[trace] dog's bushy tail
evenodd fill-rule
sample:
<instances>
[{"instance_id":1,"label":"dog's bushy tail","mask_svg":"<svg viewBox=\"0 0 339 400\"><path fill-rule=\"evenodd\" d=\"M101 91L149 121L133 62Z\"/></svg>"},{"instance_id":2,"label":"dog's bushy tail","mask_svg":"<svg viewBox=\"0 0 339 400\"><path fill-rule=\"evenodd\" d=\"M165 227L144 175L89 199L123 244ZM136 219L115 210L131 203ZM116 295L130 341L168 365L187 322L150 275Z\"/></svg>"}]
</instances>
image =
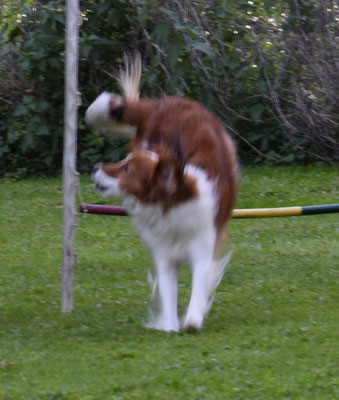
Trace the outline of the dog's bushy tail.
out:
<instances>
[{"instance_id":1,"label":"dog's bushy tail","mask_svg":"<svg viewBox=\"0 0 339 400\"><path fill-rule=\"evenodd\" d=\"M120 87L122 91L124 98L128 101L139 101L139 88L141 76L142 68L141 57L139 53L136 53L133 57L125 54L124 58L125 68L120 70L119 75L117 79Z\"/></svg>"},{"instance_id":2,"label":"dog's bushy tail","mask_svg":"<svg viewBox=\"0 0 339 400\"><path fill-rule=\"evenodd\" d=\"M139 98L139 87L141 76L142 67L140 54L138 52L134 57L124 56L125 68L120 70L120 72L116 78L122 91L123 96L116 95L108 92L103 92L90 106L86 112L86 123L100 131L108 132L115 136L135 137L136 127L129 125L127 121L123 121L123 115L125 111L125 102L138 102Z\"/></svg>"}]
</instances>

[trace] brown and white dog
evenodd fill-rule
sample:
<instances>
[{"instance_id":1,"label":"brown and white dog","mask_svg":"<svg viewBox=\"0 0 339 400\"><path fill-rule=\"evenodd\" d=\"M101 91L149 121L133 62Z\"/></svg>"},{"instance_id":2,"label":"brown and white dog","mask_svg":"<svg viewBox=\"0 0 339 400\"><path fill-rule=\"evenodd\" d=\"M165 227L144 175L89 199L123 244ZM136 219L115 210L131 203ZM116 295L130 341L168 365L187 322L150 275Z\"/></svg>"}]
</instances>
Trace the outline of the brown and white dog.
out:
<instances>
[{"instance_id":1,"label":"brown and white dog","mask_svg":"<svg viewBox=\"0 0 339 400\"><path fill-rule=\"evenodd\" d=\"M231 217L238 189L238 166L235 148L230 138L213 115L197 102L185 98L173 97L139 100L139 88L141 65L140 58L136 57L134 61L126 65L126 70L120 73L119 81L124 97L103 92L86 111L86 120L89 125L114 132L121 130L121 125L134 132L134 138L130 139L128 147L129 153L125 159L115 164L99 164L94 167L93 175L97 192L103 196L119 196L154 258L156 277L153 281L153 296L157 294L160 312L147 326L166 331L178 331L180 327L177 310L178 263L187 262L192 266L192 290L190 302L182 325L183 329L200 330L211 303L214 291L222 278L229 257L215 258L216 245L221 241L227 223Z\"/></svg>"}]
</instances>

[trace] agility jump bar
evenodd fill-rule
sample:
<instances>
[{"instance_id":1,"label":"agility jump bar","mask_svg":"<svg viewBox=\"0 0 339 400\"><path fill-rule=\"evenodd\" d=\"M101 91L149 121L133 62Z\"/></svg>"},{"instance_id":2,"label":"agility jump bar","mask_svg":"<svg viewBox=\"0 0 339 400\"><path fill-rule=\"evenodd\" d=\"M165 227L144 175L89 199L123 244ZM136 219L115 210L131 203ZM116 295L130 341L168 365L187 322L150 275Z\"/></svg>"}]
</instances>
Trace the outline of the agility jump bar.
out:
<instances>
[{"instance_id":1,"label":"agility jump bar","mask_svg":"<svg viewBox=\"0 0 339 400\"><path fill-rule=\"evenodd\" d=\"M266 218L277 217L300 216L334 213L339 213L339 204L328 204L324 205L300 206L289 207L246 209L233 209L232 218L240 219L241 218ZM127 210L123 207L106 205L84 204L80 204L79 208L81 213L105 215L124 216L128 216Z\"/></svg>"}]
</instances>

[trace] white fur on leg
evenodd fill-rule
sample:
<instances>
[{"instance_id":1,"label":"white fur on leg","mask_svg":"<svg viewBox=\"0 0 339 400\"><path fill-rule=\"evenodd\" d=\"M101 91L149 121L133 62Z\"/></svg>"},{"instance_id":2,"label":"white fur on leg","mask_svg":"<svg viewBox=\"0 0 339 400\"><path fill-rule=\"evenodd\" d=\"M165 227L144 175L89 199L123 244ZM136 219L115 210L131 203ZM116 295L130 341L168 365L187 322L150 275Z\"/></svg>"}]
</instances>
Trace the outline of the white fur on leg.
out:
<instances>
[{"instance_id":1,"label":"white fur on leg","mask_svg":"<svg viewBox=\"0 0 339 400\"><path fill-rule=\"evenodd\" d=\"M177 292L178 270L174 263L170 263L164 260L158 260L155 258L157 273L157 277L154 279L150 273L148 277L152 288L152 296L151 300L153 303L153 309L150 310L150 316L151 318L146 325L147 327L165 331L179 331L179 322L177 314ZM154 311L154 304L156 308Z\"/></svg>"},{"instance_id":2,"label":"white fur on leg","mask_svg":"<svg viewBox=\"0 0 339 400\"><path fill-rule=\"evenodd\" d=\"M184 322L183 328L186 330L200 330L202 327L204 317L206 310L208 307L208 297L207 288L206 281L207 283L209 264L213 262L204 260L200 263L194 264L192 270L192 290L191 297Z\"/></svg>"},{"instance_id":3,"label":"white fur on leg","mask_svg":"<svg viewBox=\"0 0 339 400\"><path fill-rule=\"evenodd\" d=\"M206 310L208 307L208 286L207 284L210 267L213 263L213 258L214 244L216 235L214 227L206 227L206 231L193 242L191 248L192 278L192 289L191 296L184 323L184 329L200 330L202 326L203 320Z\"/></svg>"},{"instance_id":4,"label":"white fur on leg","mask_svg":"<svg viewBox=\"0 0 339 400\"><path fill-rule=\"evenodd\" d=\"M153 328L155 327L157 318L160 313L159 305L160 305L159 297L158 282L156 276L153 276L153 275L150 269L148 272L147 278L149 285L151 289L151 297L149 303L148 312L148 316L147 321L143 324L147 328Z\"/></svg>"},{"instance_id":5,"label":"white fur on leg","mask_svg":"<svg viewBox=\"0 0 339 400\"><path fill-rule=\"evenodd\" d=\"M184 321L183 328L186 330L194 330L199 331L202 327L203 321L211 306L214 298L214 293L220 282L225 272L228 263L231 256L231 252L219 259L204 264L202 263L196 263L193 267L192 294L189 306Z\"/></svg>"}]
</instances>

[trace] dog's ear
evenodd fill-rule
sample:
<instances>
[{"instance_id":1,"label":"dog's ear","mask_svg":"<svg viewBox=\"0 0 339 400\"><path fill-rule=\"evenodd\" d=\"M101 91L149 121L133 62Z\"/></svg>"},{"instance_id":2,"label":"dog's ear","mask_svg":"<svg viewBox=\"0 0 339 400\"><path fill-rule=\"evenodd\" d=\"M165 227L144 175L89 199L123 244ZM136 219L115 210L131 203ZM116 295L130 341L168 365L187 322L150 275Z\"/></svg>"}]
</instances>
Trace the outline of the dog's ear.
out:
<instances>
[{"instance_id":1,"label":"dog's ear","mask_svg":"<svg viewBox=\"0 0 339 400\"><path fill-rule=\"evenodd\" d=\"M181 143L180 134L178 134L174 136L173 137L171 144L175 154L178 162L179 170L180 174L183 175L184 167L185 169L186 162L182 149Z\"/></svg>"},{"instance_id":2,"label":"dog's ear","mask_svg":"<svg viewBox=\"0 0 339 400\"><path fill-rule=\"evenodd\" d=\"M182 166L173 152L167 148L163 148L159 153L159 160L150 183L150 194L153 201L162 203L165 206L173 203L181 187L184 177L184 171Z\"/></svg>"},{"instance_id":3,"label":"dog's ear","mask_svg":"<svg viewBox=\"0 0 339 400\"><path fill-rule=\"evenodd\" d=\"M159 161L154 174L152 184L153 188L154 200L161 202L168 202L173 199L178 189L179 184L178 175L177 171L178 167L174 161L174 160L159 159Z\"/></svg>"}]
</instances>

